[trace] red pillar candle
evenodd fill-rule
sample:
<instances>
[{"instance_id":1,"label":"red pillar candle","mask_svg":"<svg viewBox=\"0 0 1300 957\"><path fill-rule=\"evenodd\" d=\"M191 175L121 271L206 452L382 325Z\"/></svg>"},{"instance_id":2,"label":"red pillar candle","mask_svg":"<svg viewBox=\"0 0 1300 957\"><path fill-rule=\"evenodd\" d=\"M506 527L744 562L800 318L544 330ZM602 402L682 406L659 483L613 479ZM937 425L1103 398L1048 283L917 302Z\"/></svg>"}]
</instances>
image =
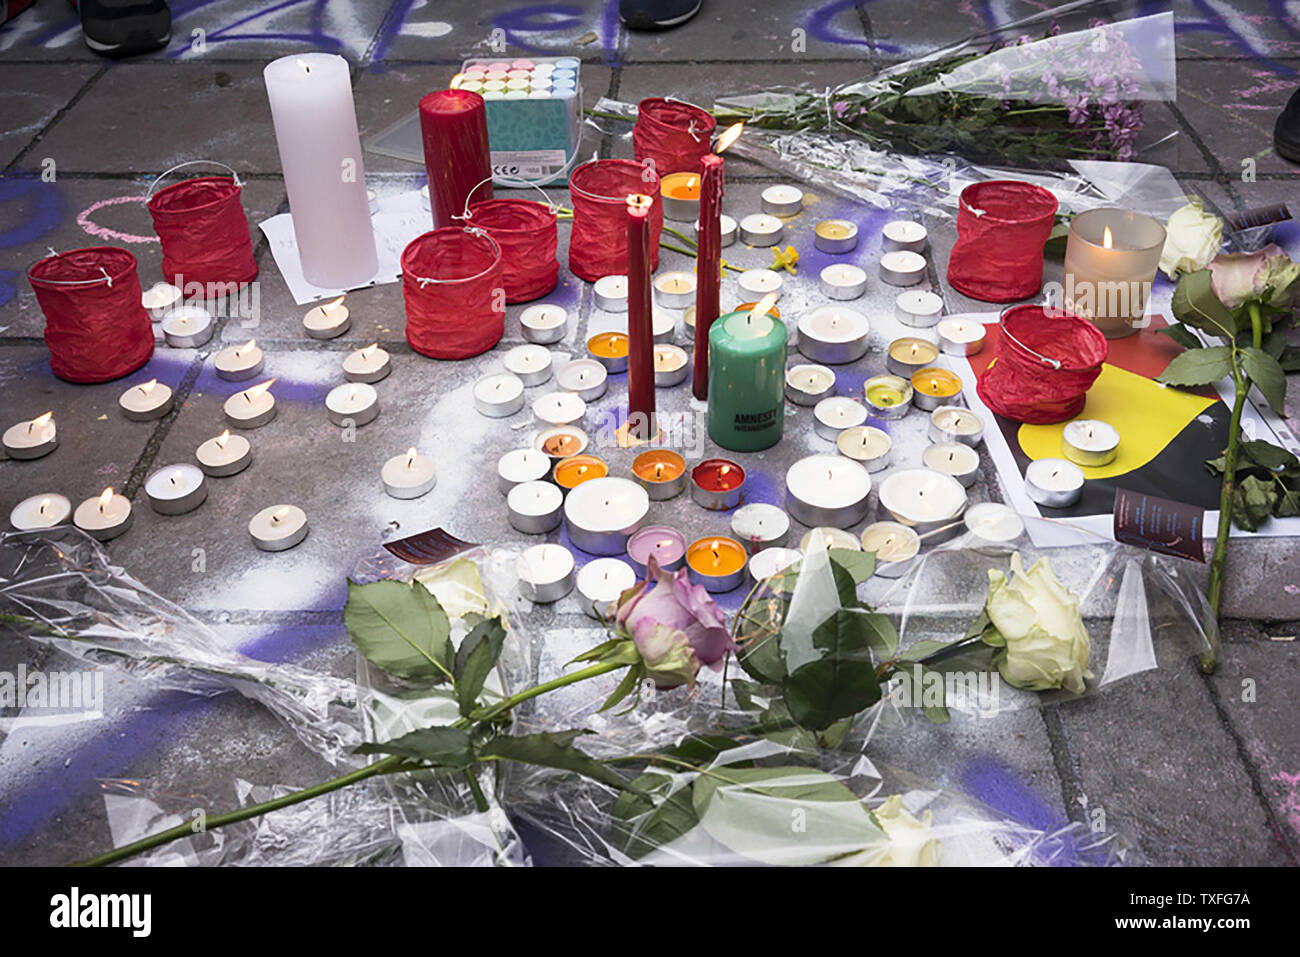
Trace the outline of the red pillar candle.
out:
<instances>
[{"instance_id":1,"label":"red pillar candle","mask_svg":"<svg viewBox=\"0 0 1300 957\"><path fill-rule=\"evenodd\" d=\"M632 194L627 197L628 297L628 322L629 344L628 371L628 432L630 437L648 441L656 435L655 410L653 315L650 258L652 196Z\"/></svg>"},{"instance_id":2,"label":"red pillar candle","mask_svg":"<svg viewBox=\"0 0 1300 957\"><path fill-rule=\"evenodd\" d=\"M489 179L474 192L474 200L492 199L491 172L485 102L479 94L466 90L447 89L432 92L420 99L419 110L433 222L435 228L459 224L452 216L464 216L467 198L477 184Z\"/></svg>"},{"instance_id":3,"label":"red pillar candle","mask_svg":"<svg viewBox=\"0 0 1300 957\"><path fill-rule=\"evenodd\" d=\"M724 188L724 165L720 155L740 134L744 124L735 124L719 136L714 151L701 159L702 174L698 225L697 280L693 366L693 395L699 399L707 399L708 367L708 336L711 325L720 313L719 298L721 275L721 219Z\"/></svg>"}]
</instances>

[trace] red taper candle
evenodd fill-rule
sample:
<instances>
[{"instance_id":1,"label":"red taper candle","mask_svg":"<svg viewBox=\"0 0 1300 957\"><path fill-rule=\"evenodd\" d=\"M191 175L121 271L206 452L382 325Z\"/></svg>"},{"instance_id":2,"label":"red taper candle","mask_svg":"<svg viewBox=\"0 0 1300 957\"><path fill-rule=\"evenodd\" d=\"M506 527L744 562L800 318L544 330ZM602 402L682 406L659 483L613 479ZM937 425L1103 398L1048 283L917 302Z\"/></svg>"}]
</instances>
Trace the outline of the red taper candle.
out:
<instances>
[{"instance_id":1,"label":"red taper candle","mask_svg":"<svg viewBox=\"0 0 1300 957\"><path fill-rule=\"evenodd\" d=\"M714 320L718 318L720 309L719 303L721 270L721 215L724 175L723 159L718 154L710 153L703 156L699 217L694 351L693 356L693 394L697 399L707 398L709 330Z\"/></svg>"},{"instance_id":2,"label":"red taper candle","mask_svg":"<svg viewBox=\"0 0 1300 957\"><path fill-rule=\"evenodd\" d=\"M654 350L650 253L652 196L632 194L627 197L628 309L629 351L628 366L628 437L648 441L656 436L655 409Z\"/></svg>"},{"instance_id":3,"label":"red taper candle","mask_svg":"<svg viewBox=\"0 0 1300 957\"><path fill-rule=\"evenodd\" d=\"M491 170L485 101L478 93L458 89L445 89L426 94L418 104L433 223L435 228L461 224L454 216L463 216L468 196L473 189L475 200L492 198Z\"/></svg>"}]
</instances>

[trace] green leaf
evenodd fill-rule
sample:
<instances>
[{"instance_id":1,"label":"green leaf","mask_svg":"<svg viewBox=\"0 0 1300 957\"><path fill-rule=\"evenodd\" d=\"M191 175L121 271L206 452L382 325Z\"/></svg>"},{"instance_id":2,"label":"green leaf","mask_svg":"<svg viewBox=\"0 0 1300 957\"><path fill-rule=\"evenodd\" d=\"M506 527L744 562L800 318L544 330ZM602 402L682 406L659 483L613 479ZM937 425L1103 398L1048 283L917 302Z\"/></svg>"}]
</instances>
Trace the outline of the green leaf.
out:
<instances>
[{"instance_id":1,"label":"green leaf","mask_svg":"<svg viewBox=\"0 0 1300 957\"><path fill-rule=\"evenodd\" d=\"M741 647L737 654L737 660L746 674L763 684L778 684L784 679L786 672L779 639L779 630L785 616L788 600L776 597L768 597L752 602L746 610L744 619L740 622L739 635Z\"/></svg>"},{"instance_id":2,"label":"green leaf","mask_svg":"<svg viewBox=\"0 0 1300 957\"><path fill-rule=\"evenodd\" d=\"M723 752L741 746L741 742L722 734L707 735L701 734L691 734L679 741L677 745L667 751L668 755L698 766L712 764Z\"/></svg>"},{"instance_id":3,"label":"green leaf","mask_svg":"<svg viewBox=\"0 0 1300 957\"><path fill-rule=\"evenodd\" d=\"M472 629L462 642L457 652L455 662L456 692L461 714L468 717L474 709L487 677L495 666L503 646L506 633L500 618L491 618L482 622Z\"/></svg>"},{"instance_id":4,"label":"green leaf","mask_svg":"<svg viewBox=\"0 0 1300 957\"><path fill-rule=\"evenodd\" d=\"M1221 338L1232 339L1241 327L1236 317L1214 294L1211 283L1212 275L1207 268L1183 276L1177 285L1171 301L1172 310L1177 318L1185 324L1199 329Z\"/></svg>"},{"instance_id":5,"label":"green leaf","mask_svg":"<svg viewBox=\"0 0 1300 957\"><path fill-rule=\"evenodd\" d=\"M1180 324L1167 326L1159 331L1186 348L1191 349L1202 348L1203 344L1200 339L1196 336L1186 327Z\"/></svg>"},{"instance_id":6,"label":"green leaf","mask_svg":"<svg viewBox=\"0 0 1300 957\"><path fill-rule=\"evenodd\" d=\"M1250 440L1241 442L1238 455L1245 457L1251 462L1270 470L1300 467L1300 460L1289 451L1264 440ZM1219 464L1218 472L1223 472L1223 465ZM1242 467L1239 456L1238 471Z\"/></svg>"},{"instance_id":7,"label":"green leaf","mask_svg":"<svg viewBox=\"0 0 1300 957\"><path fill-rule=\"evenodd\" d=\"M1300 515L1300 490L1293 489L1288 486L1283 485L1277 489L1278 496L1273 509L1273 515L1278 518L1295 517Z\"/></svg>"},{"instance_id":8,"label":"green leaf","mask_svg":"<svg viewBox=\"0 0 1300 957\"><path fill-rule=\"evenodd\" d=\"M1176 386L1193 387L1214 383L1230 373L1232 368L1232 350L1230 346L1214 346L1196 350L1188 350L1175 357L1158 377L1157 381Z\"/></svg>"},{"instance_id":9,"label":"green leaf","mask_svg":"<svg viewBox=\"0 0 1300 957\"><path fill-rule=\"evenodd\" d=\"M1263 480L1256 476L1247 476L1234 487L1231 512L1233 521L1241 528L1248 531L1256 531L1271 515L1278 498L1278 493L1272 480Z\"/></svg>"},{"instance_id":10,"label":"green leaf","mask_svg":"<svg viewBox=\"0 0 1300 957\"><path fill-rule=\"evenodd\" d=\"M977 637L982 635L991 622L986 605L964 633L963 640Z\"/></svg>"},{"instance_id":11,"label":"green leaf","mask_svg":"<svg viewBox=\"0 0 1300 957\"><path fill-rule=\"evenodd\" d=\"M870 648L873 637L867 615L842 608L815 629L812 635L813 646L823 652L820 658L802 665L783 681L783 697L793 719L802 727L817 731L825 729L838 719L854 715L879 700L881 693Z\"/></svg>"},{"instance_id":12,"label":"green leaf","mask_svg":"<svg viewBox=\"0 0 1300 957\"><path fill-rule=\"evenodd\" d=\"M1272 409L1279 415L1285 415L1286 377L1278 361L1259 348L1248 347L1243 350L1242 366L1247 375L1259 389Z\"/></svg>"},{"instance_id":13,"label":"green leaf","mask_svg":"<svg viewBox=\"0 0 1300 957\"><path fill-rule=\"evenodd\" d=\"M354 754L385 754L398 755L441 767L460 769L469 767L473 760L470 738L466 731L449 727L433 727L415 730L390 741L365 743L356 748Z\"/></svg>"},{"instance_id":14,"label":"green leaf","mask_svg":"<svg viewBox=\"0 0 1300 957\"><path fill-rule=\"evenodd\" d=\"M919 702L924 715L931 723L944 724L950 720L950 715L946 705L946 686L941 673L915 663L911 669L901 669L895 672L895 676L908 686L908 699L914 706ZM926 703L926 692L924 676L929 673L939 675L940 679L937 685L940 692L942 704ZM918 669L920 674L918 679Z\"/></svg>"},{"instance_id":15,"label":"green leaf","mask_svg":"<svg viewBox=\"0 0 1300 957\"><path fill-rule=\"evenodd\" d=\"M628 788L628 782L603 763L574 747L572 742L579 736L591 733L583 728L558 732L545 732L516 736L499 735L478 748L479 758L498 758L576 772L618 789Z\"/></svg>"},{"instance_id":16,"label":"green leaf","mask_svg":"<svg viewBox=\"0 0 1300 957\"><path fill-rule=\"evenodd\" d=\"M981 634L981 639L984 644L997 648L1004 648L1006 644L1006 639L998 629L990 623Z\"/></svg>"},{"instance_id":17,"label":"green leaf","mask_svg":"<svg viewBox=\"0 0 1300 957\"><path fill-rule=\"evenodd\" d=\"M1300 372L1300 347L1287 347L1279 357L1279 363L1284 372L1290 373L1295 372Z\"/></svg>"},{"instance_id":18,"label":"green leaf","mask_svg":"<svg viewBox=\"0 0 1300 957\"><path fill-rule=\"evenodd\" d=\"M898 634L892 622L888 616L874 612L858 613L863 620L863 625L869 646L879 660L887 659L894 656L898 648Z\"/></svg>"},{"instance_id":19,"label":"green leaf","mask_svg":"<svg viewBox=\"0 0 1300 957\"><path fill-rule=\"evenodd\" d=\"M1287 344L1287 331L1284 325L1277 325L1264 335L1262 345L1263 350L1274 359L1280 360L1286 350Z\"/></svg>"},{"instance_id":20,"label":"green leaf","mask_svg":"<svg viewBox=\"0 0 1300 957\"><path fill-rule=\"evenodd\" d=\"M860 584L870 579L874 572L876 561L874 552L855 551L843 548L833 548L828 553L830 560L837 565L851 576L855 584Z\"/></svg>"},{"instance_id":21,"label":"green leaf","mask_svg":"<svg viewBox=\"0 0 1300 957\"><path fill-rule=\"evenodd\" d=\"M368 660L387 673L405 678L442 680L451 670L452 656L449 621L440 604L422 583L382 580L362 586L349 581L349 592L345 610L345 625L353 643Z\"/></svg>"},{"instance_id":22,"label":"green leaf","mask_svg":"<svg viewBox=\"0 0 1300 957\"><path fill-rule=\"evenodd\" d=\"M630 695L637 687L644 674L644 667L640 665L631 665L626 670L622 680L598 710L598 713L611 709Z\"/></svg>"},{"instance_id":23,"label":"green leaf","mask_svg":"<svg viewBox=\"0 0 1300 957\"><path fill-rule=\"evenodd\" d=\"M695 828L700 823L693 804L691 787L665 772L649 771L634 779L626 790L621 791L612 808L615 844L633 859L639 859L657 848L668 844Z\"/></svg>"},{"instance_id":24,"label":"green leaf","mask_svg":"<svg viewBox=\"0 0 1300 957\"><path fill-rule=\"evenodd\" d=\"M570 665L587 661L598 661L603 659L606 654L614 650L628 640L620 637L614 637L603 642L573 658L568 664Z\"/></svg>"}]
</instances>

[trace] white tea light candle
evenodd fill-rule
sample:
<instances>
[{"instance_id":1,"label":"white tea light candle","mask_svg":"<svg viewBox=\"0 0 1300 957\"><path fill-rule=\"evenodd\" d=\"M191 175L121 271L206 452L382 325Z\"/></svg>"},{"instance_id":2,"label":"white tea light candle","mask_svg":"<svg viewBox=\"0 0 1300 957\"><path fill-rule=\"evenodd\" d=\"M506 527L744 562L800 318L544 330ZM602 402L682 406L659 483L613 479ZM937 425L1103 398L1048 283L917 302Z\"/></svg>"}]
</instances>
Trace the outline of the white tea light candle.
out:
<instances>
[{"instance_id":1,"label":"white tea light candle","mask_svg":"<svg viewBox=\"0 0 1300 957\"><path fill-rule=\"evenodd\" d=\"M305 512L297 506L284 504L266 508L256 513L248 522L248 530L258 550L275 552L282 551L295 547L306 538L309 528Z\"/></svg>"},{"instance_id":2,"label":"white tea light candle","mask_svg":"<svg viewBox=\"0 0 1300 957\"><path fill-rule=\"evenodd\" d=\"M947 354L963 356L975 355L982 350L986 335L983 323L972 319L949 317L939 321L936 330L941 350Z\"/></svg>"},{"instance_id":3,"label":"white tea light candle","mask_svg":"<svg viewBox=\"0 0 1300 957\"><path fill-rule=\"evenodd\" d=\"M412 499L419 498L433 489L436 483L434 463L430 458L419 453L416 448L411 447L404 453L389 458L384 464L381 470L381 480L385 491L390 497L398 499Z\"/></svg>"},{"instance_id":4,"label":"white tea light candle","mask_svg":"<svg viewBox=\"0 0 1300 957\"><path fill-rule=\"evenodd\" d=\"M223 405L223 412L227 423L233 427L249 429L258 428L270 422L276 416L276 401L269 389L276 380L273 378L238 392L228 398Z\"/></svg>"},{"instance_id":5,"label":"white tea light candle","mask_svg":"<svg viewBox=\"0 0 1300 957\"><path fill-rule=\"evenodd\" d=\"M515 530L528 534L544 534L560 526L564 493L555 483L544 481L527 481L514 486L507 495L508 521Z\"/></svg>"},{"instance_id":6,"label":"white tea light candle","mask_svg":"<svg viewBox=\"0 0 1300 957\"><path fill-rule=\"evenodd\" d=\"M839 453L859 462L870 472L877 472L887 467L891 462L893 444L889 435L882 430L873 426L862 425L844 429L836 439L837 449Z\"/></svg>"},{"instance_id":7,"label":"white tea light candle","mask_svg":"<svg viewBox=\"0 0 1300 957\"><path fill-rule=\"evenodd\" d=\"M1019 514L1005 504L992 502L986 502L970 506L964 516L964 522L969 532L977 538L985 542L996 543L1004 543L1012 541L1019 537L1025 530L1024 520Z\"/></svg>"},{"instance_id":8,"label":"white tea light candle","mask_svg":"<svg viewBox=\"0 0 1300 957\"><path fill-rule=\"evenodd\" d=\"M978 445L983 436L983 423L977 414L967 409L956 406L942 406L931 413L928 434L931 442L937 444L956 442L972 446Z\"/></svg>"},{"instance_id":9,"label":"white tea light candle","mask_svg":"<svg viewBox=\"0 0 1300 957\"><path fill-rule=\"evenodd\" d=\"M41 493L22 500L10 512L10 525L15 530L21 532L45 530L66 522L72 510L70 501L64 496L56 493Z\"/></svg>"},{"instance_id":10,"label":"white tea light candle","mask_svg":"<svg viewBox=\"0 0 1300 957\"><path fill-rule=\"evenodd\" d=\"M517 566L520 590L524 597L535 603L546 604L558 601L571 592L574 586L575 559L570 551L561 545L541 544L526 549L518 559Z\"/></svg>"},{"instance_id":11,"label":"white tea light candle","mask_svg":"<svg viewBox=\"0 0 1300 957\"><path fill-rule=\"evenodd\" d=\"M597 279L593 286L593 300L596 308L606 312L626 312L628 308L628 280L626 275L609 275Z\"/></svg>"},{"instance_id":12,"label":"white tea light candle","mask_svg":"<svg viewBox=\"0 0 1300 957\"><path fill-rule=\"evenodd\" d=\"M127 418L134 421L148 421L160 418L169 413L173 406L173 393L171 388L151 378L148 382L133 386L119 396L119 406Z\"/></svg>"},{"instance_id":13,"label":"white tea light candle","mask_svg":"<svg viewBox=\"0 0 1300 957\"><path fill-rule=\"evenodd\" d=\"M800 550L802 554L807 554L819 539L826 550L837 549L843 549L851 551L862 551L859 539L856 535L835 527L818 527L812 529L803 536L800 543Z\"/></svg>"},{"instance_id":14,"label":"white tea light candle","mask_svg":"<svg viewBox=\"0 0 1300 957\"><path fill-rule=\"evenodd\" d=\"M119 536L129 529L132 522L133 514L130 501L124 496L115 494L112 488L108 487L98 496L87 499L79 505L73 515L73 524L98 541L108 541Z\"/></svg>"},{"instance_id":15,"label":"white tea light candle","mask_svg":"<svg viewBox=\"0 0 1300 957\"><path fill-rule=\"evenodd\" d=\"M926 228L919 223L907 220L897 220L887 223L882 229L882 244L886 251L904 250L919 253L924 252L927 246L928 236Z\"/></svg>"},{"instance_id":16,"label":"white tea light candle","mask_svg":"<svg viewBox=\"0 0 1300 957\"><path fill-rule=\"evenodd\" d=\"M755 583L771 578L799 562L804 554L796 548L774 547L761 550L752 555L748 563L748 568L751 580Z\"/></svg>"},{"instance_id":17,"label":"white tea light candle","mask_svg":"<svg viewBox=\"0 0 1300 957\"><path fill-rule=\"evenodd\" d=\"M785 545L790 527L790 519L784 510L774 505L763 503L751 503L736 510L731 519L731 530L734 536L751 555L767 548Z\"/></svg>"},{"instance_id":18,"label":"white tea light candle","mask_svg":"<svg viewBox=\"0 0 1300 957\"><path fill-rule=\"evenodd\" d=\"M635 586L637 582L636 571L626 562L618 558L606 557L591 560L578 571L576 585L584 613L598 620L605 621L610 619L610 606L617 601L623 592Z\"/></svg>"},{"instance_id":19,"label":"white tea light candle","mask_svg":"<svg viewBox=\"0 0 1300 957\"><path fill-rule=\"evenodd\" d=\"M819 277L819 288L824 295L833 300L852 300L860 298L865 292L867 287L867 274L859 267L849 264L835 264L823 268Z\"/></svg>"},{"instance_id":20,"label":"white tea light candle","mask_svg":"<svg viewBox=\"0 0 1300 957\"><path fill-rule=\"evenodd\" d=\"M602 363L595 359L582 358L570 361L560 368L556 375L556 383L562 390L575 393L585 401L590 402L602 397L607 390L608 372Z\"/></svg>"},{"instance_id":21,"label":"white tea light candle","mask_svg":"<svg viewBox=\"0 0 1300 957\"><path fill-rule=\"evenodd\" d=\"M874 574L886 578L900 578L912 565L920 549L920 537L914 529L897 522L884 521L870 524L863 530L860 541L863 551L875 553Z\"/></svg>"},{"instance_id":22,"label":"white tea light candle","mask_svg":"<svg viewBox=\"0 0 1300 957\"><path fill-rule=\"evenodd\" d=\"M52 411L41 414L31 420L20 422L7 429L3 436L3 448L10 459L32 460L40 458L52 452L58 445L57 434Z\"/></svg>"},{"instance_id":23,"label":"white tea light candle","mask_svg":"<svg viewBox=\"0 0 1300 957\"><path fill-rule=\"evenodd\" d=\"M814 431L821 437L829 441L836 442L843 430L862 425L866 420L868 413L866 407L852 398L841 396L832 396L818 402L814 409Z\"/></svg>"},{"instance_id":24,"label":"white tea light candle","mask_svg":"<svg viewBox=\"0 0 1300 957\"><path fill-rule=\"evenodd\" d=\"M786 472L787 511L802 524L812 527L825 526L845 529L865 519L872 483L871 476L861 464L839 455L821 454L806 457L795 462Z\"/></svg>"},{"instance_id":25,"label":"white tea light candle","mask_svg":"<svg viewBox=\"0 0 1300 957\"><path fill-rule=\"evenodd\" d=\"M238 473L248 467L252 459L250 441L241 435L233 434L227 429L217 436L201 443L196 450L195 456L203 472L210 477L227 477Z\"/></svg>"},{"instance_id":26,"label":"white tea light candle","mask_svg":"<svg viewBox=\"0 0 1300 957\"><path fill-rule=\"evenodd\" d=\"M851 363L861 358L867 352L870 323L865 315L854 310L838 306L824 306L803 314L798 321L798 350L806 357L816 362L834 365Z\"/></svg>"},{"instance_id":27,"label":"white tea light candle","mask_svg":"<svg viewBox=\"0 0 1300 957\"><path fill-rule=\"evenodd\" d=\"M147 477L144 488L151 507L157 513L167 515L181 515L194 510L205 501L208 491L203 472L198 467L187 464L165 465Z\"/></svg>"},{"instance_id":28,"label":"white tea light candle","mask_svg":"<svg viewBox=\"0 0 1300 957\"><path fill-rule=\"evenodd\" d=\"M905 325L917 328L929 328L940 322L943 309L943 301L940 296L932 292L921 290L906 290L899 293L895 301L895 318Z\"/></svg>"},{"instance_id":29,"label":"white tea light candle","mask_svg":"<svg viewBox=\"0 0 1300 957\"><path fill-rule=\"evenodd\" d=\"M550 352L546 347L536 344L526 344L509 349L504 356L503 363L505 370L517 377L526 387L543 384L552 377L552 360Z\"/></svg>"},{"instance_id":30,"label":"white tea light candle","mask_svg":"<svg viewBox=\"0 0 1300 957\"><path fill-rule=\"evenodd\" d=\"M349 308L344 304L345 296L340 296L333 300L309 310L303 318L303 327L309 337L323 340L335 338L347 332L351 325Z\"/></svg>"},{"instance_id":31,"label":"white tea light candle","mask_svg":"<svg viewBox=\"0 0 1300 957\"><path fill-rule=\"evenodd\" d=\"M721 246L724 248L733 244L737 238L738 232L738 222L732 217L725 214L720 214L721 240ZM698 241L699 226L698 221L694 224L694 230Z\"/></svg>"},{"instance_id":32,"label":"white tea light candle","mask_svg":"<svg viewBox=\"0 0 1300 957\"><path fill-rule=\"evenodd\" d=\"M783 285L783 279L781 275L773 270L764 268L746 269L737 279L738 285L745 298L755 301L760 300L769 293L779 293Z\"/></svg>"},{"instance_id":33,"label":"white tea light candle","mask_svg":"<svg viewBox=\"0 0 1300 957\"><path fill-rule=\"evenodd\" d=\"M549 426L569 426L581 422L586 413L586 403L581 397L574 393L556 391L539 396L532 404L532 411L535 418Z\"/></svg>"},{"instance_id":34,"label":"white tea light candle","mask_svg":"<svg viewBox=\"0 0 1300 957\"><path fill-rule=\"evenodd\" d=\"M169 311L161 321L160 327L167 345L173 348L196 348L205 344L211 339L216 327L212 317L205 308L196 304L179 306Z\"/></svg>"},{"instance_id":35,"label":"white tea light candle","mask_svg":"<svg viewBox=\"0 0 1300 957\"><path fill-rule=\"evenodd\" d=\"M522 483L543 480L550 473L552 460L541 449L532 448L510 450L498 459L497 467L498 487L503 494L508 494L513 488Z\"/></svg>"},{"instance_id":36,"label":"white tea light candle","mask_svg":"<svg viewBox=\"0 0 1300 957\"><path fill-rule=\"evenodd\" d=\"M925 467L953 476L964 487L969 488L975 481L980 463L979 454L971 447L961 443L949 443L931 444L923 453L922 460Z\"/></svg>"},{"instance_id":37,"label":"white tea light candle","mask_svg":"<svg viewBox=\"0 0 1300 957\"><path fill-rule=\"evenodd\" d=\"M617 477L607 476L583 482L569 491L564 504L565 525L570 539L577 548L594 555L623 555L626 549L628 539L648 515L650 498L647 491L633 480Z\"/></svg>"},{"instance_id":38,"label":"white tea light candle","mask_svg":"<svg viewBox=\"0 0 1300 957\"><path fill-rule=\"evenodd\" d=\"M685 350L678 346L670 344L657 344L654 348L653 360L655 385L659 388L671 387L682 383L689 373L689 357Z\"/></svg>"},{"instance_id":39,"label":"white tea light candle","mask_svg":"<svg viewBox=\"0 0 1300 957\"><path fill-rule=\"evenodd\" d=\"M784 224L782 220L774 216L765 214L752 214L741 219L738 225L740 239L747 244L756 247L769 247L775 245L781 241L784 230Z\"/></svg>"},{"instance_id":40,"label":"white tea light candle","mask_svg":"<svg viewBox=\"0 0 1300 957\"><path fill-rule=\"evenodd\" d=\"M358 382L339 385L326 394L325 404L329 421L340 427L362 426L374 420L380 412L377 390L371 385Z\"/></svg>"},{"instance_id":41,"label":"white tea light candle","mask_svg":"<svg viewBox=\"0 0 1300 957\"><path fill-rule=\"evenodd\" d=\"M1062 452L1066 458L1078 465L1089 467L1100 467L1113 462L1116 457L1120 440L1119 432L1108 423L1098 420L1073 420L1064 426L1062 436Z\"/></svg>"},{"instance_id":42,"label":"white tea light candle","mask_svg":"<svg viewBox=\"0 0 1300 957\"><path fill-rule=\"evenodd\" d=\"M794 404L802 406L814 406L823 399L828 397L835 387L836 382L834 372L825 366L814 364L798 364L787 370L785 393L787 399Z\"/></svg>"},{"instance_id":43,"label":"white tea light candle","mask_svg":"<svg viewBox=\"0 0 1300 957\"><path fill-rule=\"evenodd\" d=\"M967 504L966 489L950 475L927 468L912 468L894 471L882 481L878 491L880 504L898 522L913 527L923 536L955 522L963 513Z\"/></svg>"},{"instance_id":44,"label":"white tea light candle","mask_svg":"<svg viewBox=\"0 0 1300 957\"><path fill-rule=\"evenodd\" d=\"M254 338L245 343L220 349L214 356L214 368L218 378L224 381L243 381L254 377L260 373L264 366L264 353Z\"/></svg>"},{"instance_id":45,"label":"white tea light candle","mask_svg":"<svg viewBox=\"0 0 1300 957\"><path fill-rule=\"evenodd\" d=\"M474 384L473 395L475 408L482 415L495 418L509 417L522 409L524 402L524 383L516 376L510 373L497 373L482 377Z\"/></svg>"},{"instance_id":46,"label":"white tea light candle","mask_svg":"<svg viewBox=\"0 0 1300 957\"><path fill-rule=\"evenodd\" d=\"M1078 502L1082 494L1085 479L1082 471L1077 465L1064 459L1054 458L1044 458L1033 461L1026 467L1025 476L1026 490L1032 500L1042 506L1053 508L1066 508Z\"/></svg>"},{"instance_id":47,"label":"white tea light candle","mask_svg":"<svg viewBox=\"0 0 1300 957\"><path fill-rule=\"evenodd\" d=\"M342 370L347 381L354 382L375 383L387 377L391 371L391 355L379 346L377 342L347 354L342 363Z\"/></svg>"},{"instance_id":48,"label":"white tea light candle","mask_svg":"<svg viewBox=\"0 0 1300 957\"><path fill-rule=\"evenodd\" d=\"M885 253L880 260L880 277L883 282L895 286L909 286L919 284L925 277L926 259L918 253L904 250L899 250Z\"/></svg>"},{"instance_id":49,"label":"white tea light candle","mask_svg":"<svg viewBox=\"0 0 1300 957\"><path fill-rule=\"evenodd\" d=\"M142 305L150 314L152 321L157 322L164 318L167 313L182 300L182 290L175 286L164 282L155 284L147 290L142 292Z\"/></svg>"},{"instance_id":50,"label":"white tea light candle","mask_svg":"<svg viewBox=\"0 0 1300 957\"><path fill-rule=\"evenodd\" d=\"M553 304L537 304L528 307L520 315L521 332L524 339L535 344L550 344L562 340L567 330L568 313L564 308Z\"/></svg>"},{"instance_id":51,"label":"white tea light candle","mask_svg":"<svg viewBox=\"0 0 1300 957\"><path fill-rule=\"evenodd\" d=\"M761 196L761 204L763 212L775 216L793 216L802 211L804 200L803 190L791 185L773 185L763 190Z\"/></svg>"},{"instance_id":52,"label":"white tea light candle","mask_svg":"<svg viewBox=\"0 0 1300 957\"><path fill-rule=\"evenodd\" d=\"M657 275L653 281L654 302L665 308L682 309L694 302L696 290L696 277L689 272L673 271Z\"/></svg>"}]
</instances>

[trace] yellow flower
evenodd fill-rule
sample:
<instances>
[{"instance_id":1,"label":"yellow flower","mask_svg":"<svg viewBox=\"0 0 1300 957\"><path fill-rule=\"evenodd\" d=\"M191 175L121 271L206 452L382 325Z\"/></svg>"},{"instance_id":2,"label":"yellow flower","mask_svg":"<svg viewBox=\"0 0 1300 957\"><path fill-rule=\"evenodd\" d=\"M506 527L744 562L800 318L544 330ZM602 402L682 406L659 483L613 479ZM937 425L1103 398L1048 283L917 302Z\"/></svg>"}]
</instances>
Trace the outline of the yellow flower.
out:
<instances>
[{"instance_id":1,"label":"yellow flower","mask_svg":"<svg viewBox=\"0 0 1300 957\"><path fill-rule=\"evenodd\" d=\"M795 247L789 245L782 251L779 246L773 248L774 259L773 270L784 269L792 275L796 275L799 255Z\"/></svg>"}]
</instances>

